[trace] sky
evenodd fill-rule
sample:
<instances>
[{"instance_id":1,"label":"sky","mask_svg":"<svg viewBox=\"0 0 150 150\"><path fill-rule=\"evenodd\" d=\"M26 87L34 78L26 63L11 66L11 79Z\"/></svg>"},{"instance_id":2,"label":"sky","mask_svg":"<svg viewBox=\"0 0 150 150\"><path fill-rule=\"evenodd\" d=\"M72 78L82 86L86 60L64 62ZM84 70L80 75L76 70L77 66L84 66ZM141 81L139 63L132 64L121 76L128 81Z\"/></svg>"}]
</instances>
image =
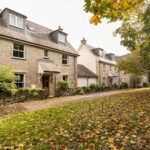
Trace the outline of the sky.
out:
<instances>
[{"instance_id":1,"label":"sky","mask_svg":"<svg viewBox=\"0 0 150 150\"><path fill-rule=\"evenodd\" d=\"M3 9L6 7L14 10L23 14L27 16L29 20L54 30L58 29L58 26L61 26L68 35L68 39L75 49L78 49L80 42L83 37L87 40L87 43L95 47L99 47L104 49L105 51L109 53L113 53L117 55L123 55L127 53L128 53L126 47L121 46L120 43L120 38L119 36L115 37L114 38L113 33L121 24L120 22L114 23L109 23L105 20L100 24L96 26L89 23L89 19L93 15L84 11L84 0L0 0L0 8Z\"/></svg>"}]
</instances>

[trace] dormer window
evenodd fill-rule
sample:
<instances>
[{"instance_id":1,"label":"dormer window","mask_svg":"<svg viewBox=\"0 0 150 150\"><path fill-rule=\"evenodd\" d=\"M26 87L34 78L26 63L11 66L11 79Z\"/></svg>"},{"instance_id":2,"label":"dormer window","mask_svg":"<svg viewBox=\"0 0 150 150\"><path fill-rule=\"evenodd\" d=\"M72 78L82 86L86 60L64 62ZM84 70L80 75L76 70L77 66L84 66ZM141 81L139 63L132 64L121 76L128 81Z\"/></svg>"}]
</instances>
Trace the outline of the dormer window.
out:
<instances>
[{"instance_id":1,"label":"dormer window","mask_svg":"<svg viewBox=\"0 0 150 150\"><path fill-rule=\"evenodd\" d=\"M66 38L64 34L59 33L58 36L58 41L62 43L66 43Z\"/></svg>"},{"instance_id":2,"label":"dormer window","mask_svg":"<svg viewBox=\"0 0 150 150\"><path fill-rule=\"evenodd\" d=\"M12 26L17 27L23 29L23 18L21 18L15 15L11 14L9 14L9 24Z\"/></svg>"}]
</instances>

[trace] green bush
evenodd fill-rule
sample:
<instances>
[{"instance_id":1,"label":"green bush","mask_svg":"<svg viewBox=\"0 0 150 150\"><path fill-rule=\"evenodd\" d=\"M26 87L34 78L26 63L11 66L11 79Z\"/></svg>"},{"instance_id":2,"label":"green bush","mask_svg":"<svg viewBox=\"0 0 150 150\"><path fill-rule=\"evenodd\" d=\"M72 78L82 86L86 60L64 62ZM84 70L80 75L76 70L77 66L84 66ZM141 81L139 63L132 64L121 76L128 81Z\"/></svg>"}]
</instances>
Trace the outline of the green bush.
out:
<instances>
[{"instance_id":1,"label":"green bush","mask_svg":"<svg viewBox=\"0 0 150 150\"><path fill-rule=\"evenodd\" d=\"M90 88L88 87L83 87L84 93L86 93L86 94L91 92Z\"/></svg>"},{"instance_id":2,"label":"green bush","mask_svg":"<svg viewBox=\"0 0 150 150\"><path fill-rule=\"evenodd\" d=\"M122 82L120 86L120 89L125 89L129 87L127 83L126 82Z\"/></svg>"},{"instance_id":3,"label":"green bush","mask_svg":"<svg viewBox=\"0 0 150 150\"><path fill-rule=\"evenodd\" d=\"M83 87L82 86L79 90L79 93L77 93L81 95L85 94Z\"/></svg>"},{"instance_id":4,"label":"green bush","mask_svg":"<svg viewBox=\"0 0 150 150\"><path fill-rule=\"evenodd\" d=\"M95 84L91 84L89 87L91 92L96 92L97 86Z\"/></svg>"},{"instance_id":5,"label":"green bush","mask_svg":"<svg viewBox=\"0 0 150 150\"><path fill-rule=\"evenodd\" d=\"M13 70L9 67L4 66L0 66L0 95L4 94L8 96L9 94L9 97L12 93L12 89L16 88L15 87L15 83L14 85L15 81L19 78L17 77L13 74Z\"/></svg>"},{"instance_id":6,"label":"green bush","mask_svg":"<svg viewBox=\"0 0 150 150\"><path fill-rule=\"evenodd\" d=\"M149 84L145 82L143 83L143 87L149 87Z\"/></svg>"},{"instance_id":7,"label":"green bush","mask_svg":"<svg viewBox=\"0 0 150 150\"><path fill-rule=\"evenodd\" d=\"M61 89L66 89L70 88L70 85L68 81L67 81L62 80L58 81L58 88Z\"/></svg>"},{"instance_id":8,"label":"green bush","mask_svg":"<svg viewBox=\"0 0 150 150\"><path fill-rule=\"evenodd\" d=\"M119 88L117 84L113 84L112 87L112 88L117 89Z\"/></svg>"},{"instance_id":9,"label":"green bush","mask_svg":"<svg viewBox=\"0 0 150 150\"><path fill-rule=\"evenodd\" d=\"M19 89L13 89L12 92L11 96L6 95L4 94L0 96L0 104L14 103L21 102L29 101L34 100L40 100L48 98L49 94L48 96L48 91L41 89L34 89L26 88L23 88Z\"/></svg>"}]
</instances>

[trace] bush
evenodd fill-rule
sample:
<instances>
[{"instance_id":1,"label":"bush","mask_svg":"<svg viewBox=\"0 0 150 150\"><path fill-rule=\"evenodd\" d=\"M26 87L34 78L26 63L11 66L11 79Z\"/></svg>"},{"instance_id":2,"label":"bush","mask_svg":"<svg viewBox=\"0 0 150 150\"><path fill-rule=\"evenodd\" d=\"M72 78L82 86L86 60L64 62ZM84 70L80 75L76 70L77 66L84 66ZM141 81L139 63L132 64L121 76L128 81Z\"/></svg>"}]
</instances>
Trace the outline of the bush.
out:
<instances>
[{"instance_id":1,"label":"bush","mask_svg":"<svg viewBox=\"0 0 150 150\"><path fill-rule=\"evenodd\" d=\"M85 94L83 87L79 89L79 93L77 93L81 95Z\"/></svg>"},{"instance_id":2,"label":"bush","mask_svg":"<svg viewBox=\"0 0 150 150\"><path fill-rule=\"evenodd\" d=\"M91 92L91 89L88 87L83 87L84 94L85 92L86 94Z\"/></svg>"},{"instance_id":3,"label":"bush","mask_svg":"<svg viewBox=\"0 0 150 150\"><path fill-rule=\"evenodd\" d=\"M91 84L89 87L91 92L95 92L97 88L98 87L94 84Z\"/></svg>"},{"instance_id":4,"label":"bush","mask_svg":"<svg viewBox=\"0 0 150 150\"><path fill-rule=\"evenodd\" d=\"M113 84L112 86L114 89L118 89L118 85L117 84Z\"/></svg>"},{"instance_id":5,"label":"bush","mask_svg":"<svg viewBox=\"0 0 150 150\"><path fill-rule=\"evenodd\" d=\"M4 94L0 96L0 104L14 103L21 102L29 101L34 100L40 100L48 98L49 94L48 96L48 91L41 89L34 89L26 88L22 88L20 89L14 89L10 92L12 92L11 96L6 95Z\"/></svg>"},{"instance_id":6,"label":"bush","mask_svg":"<svg viewBox=\"0 0 150 150\"><path fill-rule=\"evenodd\" d=\"M120 89L125 89L129 87L127 83L126 82L122 82L120 86Z\"/></svg>"},{"instance_id":7,"label":"bush","mask_svg":"<svg viewBox=\"0 0 150 150\"><path fill-rule=\"evenodd\" d=\"M149 84L145 82L143 83L143 87L149 87Z\"/></svg>"},{"instance_id":8,"label":"bush","mask_svg":"<svg viewBox=\"0 0 150 150\"><path fill-rule=\"evenodd\" d=\"M10 96L12 93L12 89L16 88L15 87L15 83L14 85L15 81L19 78L17 77L13 74L13 70L9 67L4 66L0 66L0 95L4 94L8 96Z\"/></svg>"},{"instance_id":9,"label":"bush","mask_svg":"<svg viewBox=\"0 0 150 150\"><path fill-rule=\"evenodd\" d=\"M58 89L68 89L70 86L68 81L60 80L62 81L58 81Z\"/></svg>"}]
</instances>

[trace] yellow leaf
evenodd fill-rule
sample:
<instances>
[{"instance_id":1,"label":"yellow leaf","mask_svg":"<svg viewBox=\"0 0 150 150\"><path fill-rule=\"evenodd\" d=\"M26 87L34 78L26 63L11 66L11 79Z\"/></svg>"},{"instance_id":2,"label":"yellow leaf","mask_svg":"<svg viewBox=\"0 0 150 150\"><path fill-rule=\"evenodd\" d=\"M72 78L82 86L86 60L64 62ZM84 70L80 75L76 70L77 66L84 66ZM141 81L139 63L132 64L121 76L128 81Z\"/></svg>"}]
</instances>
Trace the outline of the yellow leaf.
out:
<instances>
[{"instance_id":1,"label":"yellow leaf","mask_svg":"<svg viewBox=\"0 0 150 150\"><path fill-rule=\"evenodd\" d=\"M108 139L109 143L113 143L114 142L114 138L110 138Z\"/></svg>"}]
</instances>

